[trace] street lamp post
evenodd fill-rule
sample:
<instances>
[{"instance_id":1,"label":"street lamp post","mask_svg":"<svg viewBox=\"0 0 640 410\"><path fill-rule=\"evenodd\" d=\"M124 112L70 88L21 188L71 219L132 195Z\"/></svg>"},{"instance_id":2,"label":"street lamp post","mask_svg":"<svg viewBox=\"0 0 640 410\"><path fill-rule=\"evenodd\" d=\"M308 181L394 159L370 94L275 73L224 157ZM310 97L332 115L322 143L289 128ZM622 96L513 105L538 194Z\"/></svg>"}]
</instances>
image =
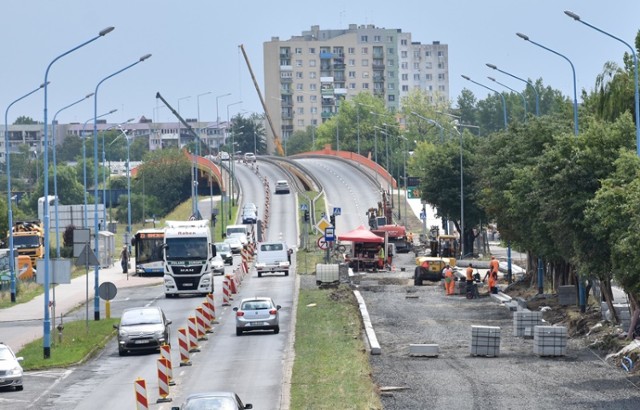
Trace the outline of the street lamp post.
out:
<instances>
[{"instance_id":1,"label":"street lamp post","mask_svg":"<svg viewBox=\"0 0 640 410\"><path fill-rule=\"evenodd\" d=\"M635 113L636 137L636 144L637 155L640 156L640 102L638 78L638 58L635 50L631 45L620 38L605 31L582 20L580 16L570 11L565 11L564 13L575 20L597 31L622 43L628 47L632 54L634 62L634 91Z\"/></svg>"},{"instance_id":2,"label":"street lamp post","mask_svg":"<svg viewBox=\"0 0 640 410\"><path fill-rule=\"evenodd\" d=\"M93 131L94 141L94 196L95 200L94 213L94 232L95 230L94 246L95 252L99 254L99 235L97 197L98 199L98 152L97 129L97 104L99 87L107 80L124 71L142 62L151 57L151 54L146 54L134 62L100 80L96 86L94 93L94 127ZM99 285L99 266L95 265L94 298L94 320L100 320ZM129 230L127 238L129 253L131 244L129 239L131 234L129 225Z\"/></svg>"},{"instance_id":3,"label":"street lamp post","mask_svg":"<svg viewBox=\"0 0 640 410\"><path fill-rule=\"evenodd\" d=\"M54 187L54 198L55 196L54 208L56 231L56 257L60 259L60 242L59 223L58 206L57 175L56 144L56 130L57 126L56 121L57 115L64 110L69 108L93 96L93 92L84 97L60 109L54 114L52 122L52 144L53 148L52 152Z\"/></svg>"},{"instance_id":4,"label":"street lamp post","mask_svg":"<svg viewBox=\"0 0 640 410\"><path fill-rule=\"evenodd\" d=\"M539 94L535 86L532 82L519 77L507 72L500 69L495 65L494 64L486 63L486 66L507 75L519 80L530 86L534 92L536 97L536 116L539 116Z\"/></svg>"},{"instance_id":5,"label":"street lamp post","mask_svg":"<svg viewBox=\"0 0 640 410\"><path fill-rule=\"evenodd\" d=\"M567 61L570 64L573 76L573 88L574 98L573 102L574 120L574 134L578 135L579 130L578 125L578 112L577 97L576 76L575 69L573 64L569 58L562 54L545 46L530 39L527 35L520 33L516 33L516 35L524 40L529 42L535 45L561 57Z\"/></svg>"},{"instance_id":6,"label":"street lamp post","mask_svg":"<svg viewBox=\"0 0 640 410\"><path fill-rule=\"evenodd\" d=\"M503 111L504 127L506 130L507 126L507 116L506 105L506 101L503 94L483 84L477 82L473 80L469 77L465 75L461 75L461 77L473 83L491 91L497 94L501 97L503 105Z\"/></svg>"},{"instance_id":7,"label":"street lamp post","mask_svg":"<svg viewBox=\"0 0 640 410\"><path fill-rule=\"evenodd\" d=\"M407 211L408 193L407 174L406 170L407 166L407 138L403 136L399 136L400 139L404 140L404 158L403 173L405 193L404 198L404 226L407 227Z\"/></svg>"},{"instance_id":8,"label":"street lamp post","mask_svg":"<svg viewBox=\"0 0 640 410\"><path fill-rule=\"evenodd\" d=\"M516 90L502 83L497 81L495 78L488 76L487 78L492 81L516 93L521 97L523 101L524 113L524 120L526 123L526 116L527 112L526 99L524 95Z\"/></svg>"},{"instance_id":9,"label":"street lamp post","mask_svg":"<svg viewBox=\"0 0 640 410\"><path fill-rule=\"evenodd\" d=\"M14 254L13 233L12 229L13 225L12 210L12 197L10 160L9 141L8 116L9 109L16 103L24 99L38 91L44 87L44 83L37 88L15 100L8 105L5 111L5 132L4 136L5 148L5 159L7 182L7 196L8 218L8 231L9 237L8 239L9 253L10 287L11 299L12 304L16 302L16 276L14 262Z\"/></svg>"},{"instance_id":10,"label":"street lamp post","mask_svg":"<svg viewBox=\"0 0 640 410\"><path fill-rule=\"evenodd\" d=\"M436 126L439 130L440 135L441 143L444 142L444 129L442 125L437 122L437 121L420 115L415 112L412 111L411 114L423 120Z\"/></svg>"},{"instance_id":11,"label":"street lamp post","mask_svg":"<svg viewBox=\"0 0 640 410\"><path fill-rule=\"evenodd\" d=\"M80 136L82 140L83 173L84 203L84 208L83 215L84 217L83 226L85 229L88 225L88 210L87 212L88 202L87 169L86 158L86 141L84 135L85 129L89 121L94 120L93 117L84 122L81 132ZM114 109L106 113L97 116L97 118L101 118L111 114L117 111L117 109ZM95 200L97 206L97 196Z\"/></svg>"},{"instance_id":12,"label":"street lamp post","mask_svg":"<svg viewBox=\"0 0 640 410\"><path fill-rule=\"evenodd\" d=\"M50 235L49 230L49 204L47 199L48 195L48 172L44 171L44 196L45 200L43 205L44 221L44 243L45 247L44 264L44 316L43 325L44 329L43 346L43 352L45 360L50 357L50 330L49 297L50 279L49 275L50 247L49 239ZM114 27L109 27L100 31L98 35L83 43L59 55L50 62L45 72L44 83L44 132L43 145L47 148L49 144L48 133L48 127L47 108L48 94L47 89L49 72L53 64L61 58L82 47L96 40L114 30ZM44 155L44 169L48 170L48 156Z\"/></svg>"},{"instance_id":13,"label":"street lamp post","mask_svg":"<svg viewBox=\"0 0 640 410\"><path fill-rule=\"evenodd\" d=\"M230 192L231 194L229 208L229 220L231 217L231 209L233 205L235 205L234 175L235 159L235 130L232 130L231 136L230 157L229 161L230 175ZM227 124L230 125L230 119L229 108L234 105L240 104L244 101L241 100L227 105Z\"/></svg>"},{"instance_id":14,"label":"street lamp post","mask_svg":"<svg viewBox=\"0 0 640 410\"><path fill-rule=\"evenodd\" d=\"M107 217L106 210L107 204L106 195L107 181L106 172L103 171L106 167L106 161L105 138L106 131L107 131L112 129L123 125L129 123L135 119L131 118L126 121L116 125L109 127L102 132L102 156L103 178L103 206L103 229L107 223ZM111 168L109 166L109 176L111 172Z\"/></svg>"}]
</instances>

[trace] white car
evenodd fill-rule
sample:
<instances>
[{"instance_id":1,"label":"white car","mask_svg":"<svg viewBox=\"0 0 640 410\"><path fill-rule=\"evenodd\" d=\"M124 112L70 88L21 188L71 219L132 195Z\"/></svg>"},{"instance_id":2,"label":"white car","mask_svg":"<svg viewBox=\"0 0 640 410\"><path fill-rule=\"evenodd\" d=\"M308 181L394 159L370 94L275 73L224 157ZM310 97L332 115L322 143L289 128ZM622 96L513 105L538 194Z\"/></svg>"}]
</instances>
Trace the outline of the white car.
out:
<instances>
[{"instance_id":1,"label":"white car","mask_svg":"<svg viewBox=\"0 0 640 410\"><path fill-rule=\"evenodd\" d=\"M249 152L244 154L244 162L247 163L255 163L256 161L256 157L254 153Z\"/></svg>"},{"instance_id":2,"label":"white car","mask_svg":"<svg viewBox=\"0 0 640 410\"><path fill-rule=\"evenodd\" d=\"M241 251L243 246L239 238L237 237L228 237L223 241L229 245L233 254L239 254Z\"/></svg>"},{"instance_id":3,"label":"white car","mask_svg":"<svg viewBox=\"0 0 640 410\"><path fill-rule=\"evenodd\" d=\"M23 370L20 363L23 359L22 357L16 357L12 350L6 345L0 342L0 387L15 387L15 390L19 391L23 390Z\"/></svg>"},{"instance_id":4,"label":"white car","mask_svg":"<svg viewBox=\"0 0 640 410\"><path fill-rule=\"evenodd\" d=\"M212 265L212 269L215 275L216 274L223 275L225 272L225 264L223 259L221 255L217 254L212 260L211 265Z\"/></svg>"},{"instance_id":5,"label":"white car","mask_svg":"<svg viewBox=\"0 0 640 410\"><path fill-rule=\"evenodd\" d=\"M248 243L248 239L246 234L238 232L234 233L232 233L227 236L227 238L238 238L240 241L243 247L247 245Z\"/></svg>"},{"instance_id":6,"label":"white car","mask_svg":"<svg viewBox=\"0 0 640 410\"><path fill-rule=\"evenodd\" d=\"M275 190L275 194L289 194L290 192L290 188L288 182L285 180L278 180L277 182L276 180Z\"/></svg>"}]
</instances>

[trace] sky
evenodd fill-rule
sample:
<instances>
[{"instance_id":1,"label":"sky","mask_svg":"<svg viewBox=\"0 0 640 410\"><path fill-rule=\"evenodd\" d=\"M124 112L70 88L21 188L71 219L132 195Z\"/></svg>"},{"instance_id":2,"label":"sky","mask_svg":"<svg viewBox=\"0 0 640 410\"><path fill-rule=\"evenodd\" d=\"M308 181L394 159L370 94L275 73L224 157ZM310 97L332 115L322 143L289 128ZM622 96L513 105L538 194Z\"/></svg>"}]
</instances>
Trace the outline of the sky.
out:
<instances>
[{"instance_id":1,"label":"sky","mask_svg":"<svg viewBox=\"0 0 640 410\"><path fill-rule=\"evenodd\" d=\"M573 98L573 78L570 65L564 59L516 36L516 32L524 33L532 40L565 55L575 66L579 102L582 89L591 90L605 63L610 60L620 65L627 46L565 16L563 10L571 10L587 22L632 44L640 26L640 2L636 0L481 0L397 0L326 0L319 2L304 2L297 0L112 0L105 2L86 0L3 0L1 31L3 57L0 66L0 107L4 113L9 104L43 84L47 67L56 57L93 38L104 28L114 26L114 31L56 60L49 69L47 92L47 118L49 123L59 110L93 92L101 81L150 53L152 57L101 82L95 102L93 97L60 112L56 118L60 123L83 122L115 109L106 119L112 124L143 116L159 121L175 121L175 117L155 97L158 91L184 117L212 121L218 116L223 120L238 113L245 114L262 111L259 99L238 46L243 43L263 93L263 43L275 36L285 40L317 24L322 29L347 28L349 24L369 24L411 32L413 41L448 44L450 98L454 107L461 91L467 87L481 100L490 92L461 78L462 74L499 91L509 91L488 80L487 75L516 90L524 90L524 83L485 67L488 62L519 77L537 79ZM24 114L41 123L44 119L45 93L40 90L11 106L7 116L9 124Z\"/></svg>"}]
</instances>

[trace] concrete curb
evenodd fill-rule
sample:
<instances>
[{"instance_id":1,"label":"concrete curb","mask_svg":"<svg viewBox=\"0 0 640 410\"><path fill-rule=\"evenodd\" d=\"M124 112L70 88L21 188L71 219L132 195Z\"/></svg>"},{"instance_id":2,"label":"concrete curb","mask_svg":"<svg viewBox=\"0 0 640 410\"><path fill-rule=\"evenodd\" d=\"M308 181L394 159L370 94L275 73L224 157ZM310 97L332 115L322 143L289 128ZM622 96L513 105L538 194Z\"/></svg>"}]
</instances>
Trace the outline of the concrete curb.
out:
<instances>
[{"instance_id":1,"label":"concrete curb","mask_svg":"<svg viewBox=\"0 0 640 410\"><path fill-rule=\"evenodd\" d=\"M374 330L367 310L365 302L359 291L355 290L354 294L358 302L359 307L362 318L365 331L370 349L370 354L375 355L381 355L381 348L379 344Z\"/></svg>"}]
</instances>

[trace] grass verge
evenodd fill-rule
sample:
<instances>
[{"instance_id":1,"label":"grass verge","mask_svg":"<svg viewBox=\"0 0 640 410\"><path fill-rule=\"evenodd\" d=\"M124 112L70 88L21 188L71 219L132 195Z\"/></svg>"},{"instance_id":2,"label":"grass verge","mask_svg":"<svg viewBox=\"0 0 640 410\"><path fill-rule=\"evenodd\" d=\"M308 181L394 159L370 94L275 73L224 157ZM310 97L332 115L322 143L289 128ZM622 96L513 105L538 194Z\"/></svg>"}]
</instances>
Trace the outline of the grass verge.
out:
<instances>
[{"instance_id":1,"label":"grass verge","mask_svg":"<svg viewBox=\"0 0 640 410\"><path fill-rule=\"evenodd\" d=\"M299 296L296 331L295 349L296 355L293 369L291 395L291 408L338 409L382 409L380 401L371 378L371 370L366 350L361 339L362 327L355 298L348 287L342 286L336 289L301 290Z\"/></svg>"},{"instance_id":2,"label":"grass verge","mask_svg":"<svg viewBox=\"0 0 640 410\"><path fill-rule=\"evenodd\" d=\"M114 318L97 321L76 321L64 323L64 327L62 341L58 340L58 331L52 332L50 354L48 359L43 358L43 338L30 342L16 354L25 358L21 365L26 370L34 370L67 366L79 363L102 349L116 332L112 325L119 322L119 318Z\"/></svg>"}]
</instances>

